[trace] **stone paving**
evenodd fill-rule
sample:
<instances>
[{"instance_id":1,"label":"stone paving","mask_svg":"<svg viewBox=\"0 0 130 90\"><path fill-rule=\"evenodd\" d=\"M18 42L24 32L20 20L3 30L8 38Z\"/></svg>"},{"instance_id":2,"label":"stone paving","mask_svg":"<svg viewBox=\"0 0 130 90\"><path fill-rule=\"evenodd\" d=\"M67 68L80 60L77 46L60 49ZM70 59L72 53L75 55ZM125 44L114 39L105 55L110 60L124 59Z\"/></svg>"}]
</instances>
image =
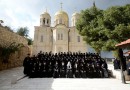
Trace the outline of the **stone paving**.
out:
<instances>
[{"instance_id":1,"label":"stone paving","mask_svg":"<svg viewBox=\"0 0 130 90\"><path fill-rule=\"evenodd\" d=\"M11 82L13 77L13 75L17 75L15 76L18 80L19 79L24 76L23 71L23 67L18 67L16 68L10 69L8 70L0 71L0 90L130 90L130 82L127 81L127 84L122 84L120 79L108 78L97 79L97 78L90 79L88 78L84 79L80 78L56 78L58 79L50 78L30 78L26 77L18 81L17 82L16 84L12 84Z\"/></svg>"}]
</instances>

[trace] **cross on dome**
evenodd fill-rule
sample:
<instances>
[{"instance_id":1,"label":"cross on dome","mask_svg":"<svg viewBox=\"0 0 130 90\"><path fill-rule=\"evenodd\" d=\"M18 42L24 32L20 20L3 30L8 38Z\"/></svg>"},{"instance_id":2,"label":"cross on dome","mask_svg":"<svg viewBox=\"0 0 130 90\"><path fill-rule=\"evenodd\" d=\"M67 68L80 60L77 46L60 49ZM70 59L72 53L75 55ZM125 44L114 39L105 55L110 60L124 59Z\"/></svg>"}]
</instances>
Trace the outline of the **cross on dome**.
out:
<instances>
[{"instance_id":1,"label":"cross on dome","mask_svg":"<svg viewBox=\"0 0 130 90\"><path fill-rule=\"evenodd\" d=\"M46 13L47 11L47 6L46 8Z\"/></svg>"},{"instance_id":2,"label":"cross on dome","mask_svg":"<svg viewBox=\"0 0 130 90\"><path fill-rule=\"evenodd\" d=\"M60 5L61 3L61 11L62 9L62 5L63 3L61 1Z\"/></svg>"}]
</instances>

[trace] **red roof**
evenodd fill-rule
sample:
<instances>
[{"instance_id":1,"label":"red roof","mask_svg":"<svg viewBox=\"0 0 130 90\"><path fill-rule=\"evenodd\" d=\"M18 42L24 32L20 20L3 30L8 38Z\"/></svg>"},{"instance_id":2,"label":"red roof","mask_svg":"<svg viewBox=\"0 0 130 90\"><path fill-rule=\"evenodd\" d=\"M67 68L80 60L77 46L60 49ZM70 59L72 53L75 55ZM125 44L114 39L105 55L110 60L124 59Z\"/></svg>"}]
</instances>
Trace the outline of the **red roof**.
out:
<instances>
[{"instance_id":1,"label":"red roof","mask_svg":"<svg viewBox=\"0 0 130 90\"><path fill-rule=\"evenodd\" d=\"M115 45L115 46L119 47L126 46L130 45L130 39L127 40Z\"/></svg>"}]
</instances>

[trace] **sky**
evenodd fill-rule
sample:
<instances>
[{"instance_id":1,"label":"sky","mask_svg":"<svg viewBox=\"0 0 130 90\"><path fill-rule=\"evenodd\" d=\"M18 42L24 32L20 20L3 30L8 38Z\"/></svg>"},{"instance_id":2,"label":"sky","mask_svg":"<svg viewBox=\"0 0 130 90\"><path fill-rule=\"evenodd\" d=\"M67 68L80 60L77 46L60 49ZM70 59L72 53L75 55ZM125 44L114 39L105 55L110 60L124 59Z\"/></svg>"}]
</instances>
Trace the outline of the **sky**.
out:
<instances>
[{"instance_id":1,"label":"sky","mask_svg":"<svg viewBox=\"0 0 130 90\"><path fill-rule=\"evenodd\" d=\"M41 14L47 10L47 11L50 15L52 19L52 27L53 25L53 21L55 13L60 10L61 4L60 6L61 1L63 3L62 8L63 6L62 10L68 13L69 17L69 20L71 20L71 18L72 14L76 11L77 12L81 12L79 11L84 10L88 8L92 7L94 1L95 1L96 6L100 9L102 9L104 10L112 6L118 5L122 6L128 4L130 4L130 0L4 0L0 0L0 20L2 20L4 21L3 25L5 26L9 26L10 27L16 32L19 27L28 27L29 31L29 35L33 40L34 36L34 26L39 26L40 24L40 14Z\"/></svg>"}]
</instances>

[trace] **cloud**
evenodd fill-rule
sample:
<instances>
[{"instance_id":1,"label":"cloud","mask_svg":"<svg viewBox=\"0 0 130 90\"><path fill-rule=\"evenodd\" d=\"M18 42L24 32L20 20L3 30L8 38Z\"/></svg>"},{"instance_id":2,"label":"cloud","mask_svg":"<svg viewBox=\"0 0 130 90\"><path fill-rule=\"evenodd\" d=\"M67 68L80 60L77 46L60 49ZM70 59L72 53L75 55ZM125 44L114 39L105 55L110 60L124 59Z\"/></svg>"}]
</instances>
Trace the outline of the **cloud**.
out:
<instances>
[{"instance_id":1,"label":"cloud","mask_svg":"<svg viewBox=\"0 0 130 90\"><path fill-rule=\"evenodd\" d=\"M54 14L59 10L60 10L60 4L62 1L63 5L63 10L65 10L68 14L71 19L72 12L73 13L75 8L77 8L77 11L80 12L80 10L88 8L92 6L93 5L93 1L95 1L97 6L98 7L102 9L107 8L110 6L115 5L122 5L130 3L130 0L64 0L66 1L62 0L0 0L0 9L1 7L0 16L0 20L1 18L4 22L4 25L10 26L12 28L16 31L16 29L20 27L24 27L26 26L28 27L30 31L29 32L29 36L33 38L34 36L34 26L39 26L39 20L40 14L44 12L47 7L49 13L50 13L52 20L52 25L53 23Z\"/></svg>"},{"instance_id":2,"label":"cloud","mask_svg":"<svg viewBox=\"0 0 130 90\"><path fill-rule=\"evenodd\" d=\"M11 28L15 29L16 32L16 29L20 27L24 27L27 26L29 28L30 32L29 34L31 35L29 36L33 38L34 34L33 36L34 32L33 34L34 30L34 26L37 25L39 25L39 15L40 9L39 9L40 7L38 5L40 0L0 0L0 8L2 8L0 14L0 20L1 18L4 22L4 25L10 26ZM37 8L35 7L38 6Z\"/></svg>"}]
</instances>

